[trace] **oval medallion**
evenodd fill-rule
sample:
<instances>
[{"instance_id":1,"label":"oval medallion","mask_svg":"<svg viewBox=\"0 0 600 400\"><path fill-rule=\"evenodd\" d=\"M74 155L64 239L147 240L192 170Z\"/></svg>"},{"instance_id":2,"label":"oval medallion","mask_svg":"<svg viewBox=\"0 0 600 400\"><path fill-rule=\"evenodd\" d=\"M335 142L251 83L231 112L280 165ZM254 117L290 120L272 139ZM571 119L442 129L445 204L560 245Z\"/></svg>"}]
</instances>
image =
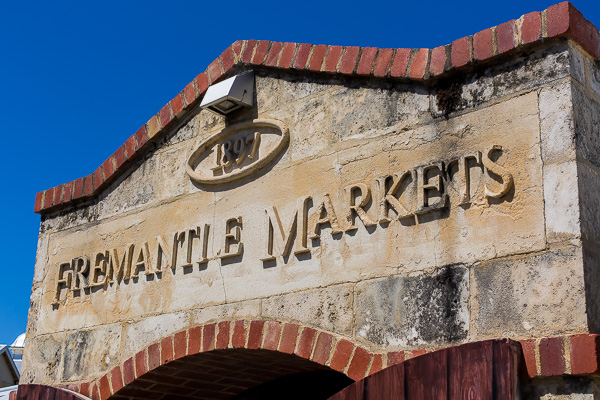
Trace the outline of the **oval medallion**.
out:
<instances>
[{"instance_id":1,"label":"oval medallion","mask_svg":"<svg viewBox=\"0 0 600 400\"><path fill-rule=\"evenodd\" d=\"M202 143L192 154L188 160L186 170L192 181L202 184L213 184L226 183L249 175L265 166L284 150L289 142L289 132L282 122L269 119L256 119L252 121L239 123L226 128Z\"/></svg>"}]
</instances>

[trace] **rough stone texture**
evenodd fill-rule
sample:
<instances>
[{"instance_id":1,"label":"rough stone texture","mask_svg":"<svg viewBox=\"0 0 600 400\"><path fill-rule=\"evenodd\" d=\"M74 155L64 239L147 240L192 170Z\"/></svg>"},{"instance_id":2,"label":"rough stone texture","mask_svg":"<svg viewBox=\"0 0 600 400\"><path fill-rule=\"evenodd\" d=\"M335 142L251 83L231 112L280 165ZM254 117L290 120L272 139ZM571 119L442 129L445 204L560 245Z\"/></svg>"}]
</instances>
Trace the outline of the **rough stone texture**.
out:
<instances>
[{"instance_id":1,"label":"rough stone texture","mask_svg":"<svg viewBox=\"0 0 600 400\"><path fill-rule=\"evenodd\" d=\"M120 338L119 343L121 350L121 358L124 360L135 355L138 351L142 350L150 344L168 336L181 330L188 326L190 317L188 313L175 313L173 314L165 314L147 317L137 322L123 324L123 330L121 336L114 337L113 339ZM115 365L113 361L110 365Z\"/></svg>"},{"instance_id":2,"label":"rough stone texture","mask_svg":"<svg viewBox=\"0 0 600 400\"><path fill-rule=\"evenodd\" d=\"M314 290L271 297L262 300L262 316L269 319L296 321L311 321L311 325L348 336L352 335L353 325L353 309L354 297L352 285L336 285Z\"/></svg>"},{"instance_id":3,"label":"rough stone texture","mask_svg":"<svg viewBox=\"0 0 600 400\"><path fill-rule=\"evenodd\" d=\"M518 56L502 64L497 64L464 78L461 90L462 95L457 107L458 111L483 104L489 101L494 101L501 97L529 90L569 76L571 72L569 45L565 42L549 48L543 49L527 55ZM433 110L437 115L441 114L434 102Z\"/></svg>"},{"instance_id":4,"label":"rough stone texture","mask_svg":"<svg viewBox=\"0 0 600 400\"><path fill-rule=\"evenodd\" d=\"M600 272L597 267L600 263L600 222L598 218L600 214L600 201L597 195L600 189L600 142L598 138L598 126L600 126L600 101L598 79L598 68L592 68L589 59L585 57L586 65L586 80L582 85L574 84L572 90L572 97L574 112L574 123L576 134L577 162L577 171L579 198L579 205L581 217L581 234L583 245L586 290L589 325L594 332L600 332Z\"/></svg>"},{"instance_id":5,"label":"rough stone texture","mask_svg":"<svg viewBox=\"0 0 600 400\"><path fill-rule=\"evenodd\" d=\"M40 228L40 232L52 232L59 231L79 225L91 223L96 221L98 216L97 208L97 204L88 204L88 205L76 207L75 209L58 212L43 216Z\"/></svg>"},{"instance_id":6,"label":"rough stone texture","mask_svg":"<svg viewBox=\"0 0 600 400\"><path fill-rule=\"evenodd\" d=\"M36 350L27 352L27 357L23 358L21 379L20 377L20 383L34 383L61 382L61 377L60 368L66 336L64 333L40 336L32 336L28 337L28 346Z\"/></svg>"},{"instance_id":7,"label":"rough stone texture","mask_svg":"<svg viewBox=\"0 0 600 400\"><path fill-rule=\"evenodd\" d=\"M203 307L192 311L191 314L192 325L197 325L217 321L239 319L251 319L260 314L261 304L260 300L253 300L249 301L230 303L220 305Z\"/></svg>"},{"instance_id":8,"label":"rough stone texture","mask_svg":"<svg viewBox=\"0 0 600 400\"><path fill-rule=\"evenodd\" d=\"M585 64L586 84L595 94L600 96L600 69L596 63L587 56L585 59Z\"/></svg>"},{"instance_id":9,"label":"rough stone texture","mask_svg":"<svg viewBox=\"0 0 600 400\"><path fill-rule=\"evenodd\" d=\"M104 193L98 201L98 219L102 219L108 217L134 209L139 208L155 200L158 181L157 180L157 167L155 158L153 157L143 162L138 166L133 166L131 175L125 175L114 183Z\"/></svg>"},{"instance_id":10,"label":"rough stone texture","mask_svg":"<svg viewBox=\"0 0 600 400\"><path fill-rule=\"evenodd\" d=\"M409 276L391 277L358 283L357 290L356 315L357 319L357 335L379 345L395 347L410 347L426 345L430 347L443 343L452 344L466 339L469 328L468 300L469 296L469 278L467 269L462 266L446 266L438 268L433 274L413 274Z\"/></svg>"},{"instance_id":11,"label":"rough stone texture","mask_svg":"<svg viewBox=\"0 0 600 400\"><path fill-rule=\"evenodd\" d=\"M548 336L548 332L585 330L587 324L586 305L583 277L581 273L582 256L580 247L546 252L533 256L520 256L498 261L481 262L473 267L474 287L473 318L477 320L477 337L539 337Z\"/></svg>"},{"instance_id":12,"label":"rough stone texture","mask_svg":"<svg viewBox=\"0 0 600 400\"><path fill-rule=\"evenodd\" d=\"M131 164L127 173L107 187L99 198L44 216L40 229L23 377L25 383L79 382L96 379L147 346L181 330L204 323L238 319L273 319L321 329L376 352L442 347L468 341L509 336L516 339L599 331L600 327L599 273L600 157L597 129L600 124L600 75L596 64L567 41L549 42L527 53L508 54L501 63L490 64L454 77L451 86L444 82L409 83L396 80L345 79L332 75L256 70L256 107L225 118L194 109L161 140L148 145L148 153ZM271 163L243 179L212 186L192 182L184 171L188 158L200 144L232 124L257 118L277 119L289 129L290 142ZM174 234L205 227L210 224L206 261L186 268L186 244L179 244L174 270L163 264L163 272L146 274L79 291L62 289L58 304L53 306L59 264L80 256L89 256L92 269L103 252L116 249L121 257L131 243L137 252L147 241L152 265L157 263L157 236L161 236L167 250L172 252ZM311 232L319 216L315 209L329 197L341 229L336 234L331 222L322 224L319 237L307 240L308 252L298 252L297 234L287 256L275 242L272 259L268 259L268 228L265 210L274 207L285 231L302 196L312 196L307 222ZM381 195L376 182L382 176L410 171L397 196L411 215L396 221L396 211L390 211L391 222L379 220ZM591 393L589 384L549 381L527 392L539 399L580 398ZM446 205L437 210L418 212L419 174L428 165L443 168L440 191L428 188L429 206L446 198ZM363 207L372 225L354 216L356 229L352 229L348 187L356 183L369 187L371 198ZM242 217L242 254L224 259L227 218ZM457 160L469 155L470 198L464 202L465 182ZM500 190L506 182L505 169L515 183L497 199L486 195ZM496 173L475 161L481 157L492 165ZM198 259L201 249L196 240L193 259ZM354 205L363 200L362 190L354 199ZM427 176L427 183L436 182L435 174ZM499 145L503 151L489 151Z\"/></svg>"},{"instance_id":13,"label":"rough stone texture","mask_svg":"<svg viewBox=\"0 0 600 400\"><path fill-rule=\"evenodd\" d=\"M600 391L598 391L597 383L592 379L585 377L562 377L551 379L537 380L525 383L522 387L522 398L528 400L596 400L600 399Z\"/></svg>"},{"instance_id":14,"label":"rough stone texture","mask_svg":"<svg viewBox=\"0 0 600 400\"><path fill-rule=\"evenodd\" d=\"M95 373L98 368L106 370L118 360L121 354L121 347L120 338L125 337L129 340L136 339L134 335L128 336L123 336L122 327L114 324L100 326L90 330L82 330L72 332L65 338L62 359L62 381L82 380ZM83 353L87 357L80 357Z\"/></svg>"}]
</instances>

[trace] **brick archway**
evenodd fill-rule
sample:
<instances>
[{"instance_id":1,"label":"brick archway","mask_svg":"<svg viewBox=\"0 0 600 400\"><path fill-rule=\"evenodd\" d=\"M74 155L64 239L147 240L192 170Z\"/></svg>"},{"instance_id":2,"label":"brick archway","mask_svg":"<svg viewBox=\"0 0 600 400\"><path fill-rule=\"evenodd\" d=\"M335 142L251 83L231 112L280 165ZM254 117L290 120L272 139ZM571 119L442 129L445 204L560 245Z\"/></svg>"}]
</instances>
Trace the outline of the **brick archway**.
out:
<instances>
[{"instance_id":1,"label":"brick archway","mask_svg":"<svg viewBox=\"0 0 600 400\"><path fill-rule=\"evenodd\" d=\"M68 387L94 399L105 400L136 379L151 371L188 356L209 352L238 349L261 350L296 356L344 374L353 380L359 380L383 368L384 354L372 352L368 349L347 339L322 330L297 324L271 320L234 320L200 325L178 332L148 346L107 373L98 380ZM389 360L394 358L388 355Z\"/></svg>"}]
</instances>

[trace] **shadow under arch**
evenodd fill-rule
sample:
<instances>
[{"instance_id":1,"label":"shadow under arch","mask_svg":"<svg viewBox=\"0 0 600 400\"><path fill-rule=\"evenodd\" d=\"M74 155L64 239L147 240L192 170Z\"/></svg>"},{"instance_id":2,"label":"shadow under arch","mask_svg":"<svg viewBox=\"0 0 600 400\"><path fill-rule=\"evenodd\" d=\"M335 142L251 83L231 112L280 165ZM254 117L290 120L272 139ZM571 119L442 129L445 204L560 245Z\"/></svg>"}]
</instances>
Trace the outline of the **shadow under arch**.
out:
<instances>
[{"instance_id":1,"label":"shadow under arch","mask_svg":"<svg viewBox=\"0 0 600 400\"><path fill-rule=\"evenodd\" d=\"M174 399L228 399L237 400L280 399L285 392L285 399L326 399L354 382L345 375L328 367L292 354L288 354L270 350L241 348L214 350L186 356L172 361L142 375L113 394L110 400Z\"/></svg>"},{"instance_id":2,"label":"shadow under arch","mask_svg":"<svg viewBox=\"0 0 600 400\"><path fill-rule=\"evenodd\" d=\"M97 380L77 385L74 389L85 395L102 400L173 399L269 399L268 394L276 391L276 398L282 398L278 388L284 386L297 388L298 394L319 382L326 382L312 394L307 394L302 398L326 398L349 384L381 369L383 354L376 354L361 345L341 336L312 327L276 320L246 319L203 324L177 332L147 346L130 358L114 367ZM294 399L293 394L288 390L285 398Z\"/></svg>"}]
</instances>

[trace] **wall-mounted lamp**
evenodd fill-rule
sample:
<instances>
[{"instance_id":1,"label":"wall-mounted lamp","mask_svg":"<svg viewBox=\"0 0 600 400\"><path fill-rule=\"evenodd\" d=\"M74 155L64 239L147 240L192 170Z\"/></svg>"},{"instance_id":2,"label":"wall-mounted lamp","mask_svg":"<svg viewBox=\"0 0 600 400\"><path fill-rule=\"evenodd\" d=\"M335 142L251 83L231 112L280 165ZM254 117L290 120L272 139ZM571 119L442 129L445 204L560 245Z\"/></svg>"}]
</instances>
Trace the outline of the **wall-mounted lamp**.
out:
<instances>
[{"instance_id":1,"label":"wall-mounted lamp","mask_svg":"<svg viewBox=\"0 0 600 400\"><path fill-rule=\"evenodd\" d=\"M203 109L207 109L222 115L225 115L242 107L252 107L254 94L254 71L248 71L225 80L209 87L204 97L200 106Z\"/></svg>"}]
</instances>

